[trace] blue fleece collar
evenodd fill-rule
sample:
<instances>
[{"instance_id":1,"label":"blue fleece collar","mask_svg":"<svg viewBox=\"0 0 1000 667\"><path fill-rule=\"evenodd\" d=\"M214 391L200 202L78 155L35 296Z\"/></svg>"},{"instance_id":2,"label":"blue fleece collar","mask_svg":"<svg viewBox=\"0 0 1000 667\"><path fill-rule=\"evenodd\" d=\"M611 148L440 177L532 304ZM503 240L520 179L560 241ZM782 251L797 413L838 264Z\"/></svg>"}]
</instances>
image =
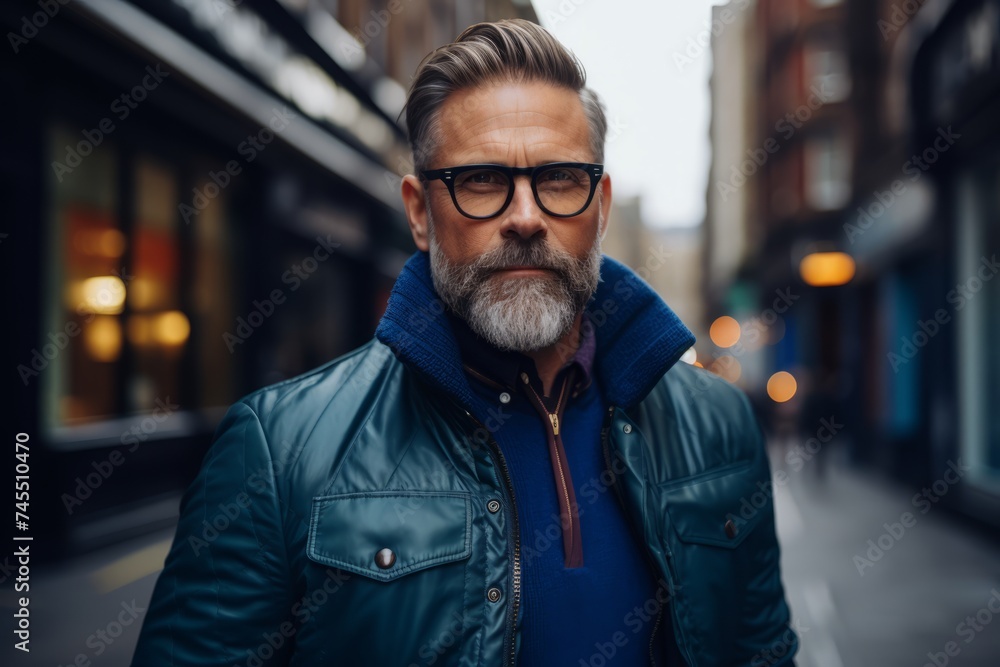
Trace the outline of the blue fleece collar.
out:
<instances>
[{"instance_id":1,"label":"blue fleece collar","mask_svg":"<svg viewBox=\"0 0 1000 667\"><path fill-rule=\"evenodd\" d=\"M586 308L595 328L596 342L594 374L609 404L629 409L642 400L665 373L695 341L694 336L659 296L633 270L604 254L601 269L601 283ZM433 286L428 252L417 251L407 261L391 292L385 312L375 332L376 337L393 351L399 360L420 374L425 381L457 398L470 411L478 403L463 368L457 342L443 311L445 307Z\"/></svg>"}]
</instances>

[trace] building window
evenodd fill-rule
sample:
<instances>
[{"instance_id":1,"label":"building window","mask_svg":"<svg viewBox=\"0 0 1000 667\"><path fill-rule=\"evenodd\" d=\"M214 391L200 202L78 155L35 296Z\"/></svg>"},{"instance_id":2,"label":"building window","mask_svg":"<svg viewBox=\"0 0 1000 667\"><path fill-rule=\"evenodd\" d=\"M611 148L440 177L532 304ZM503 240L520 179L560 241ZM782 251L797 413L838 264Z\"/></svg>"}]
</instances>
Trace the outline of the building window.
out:
<instances>
[{"instance_id":1,"label":"building window","mask_svg":"<svg viewBox=\"0 0 1000 667\"><path fill-rule=\"evenodd\" d=\"M131 264L128 278L126 336L131 354L131 367L126 395L126 410L131 413L154 409L157 399L179 402L183 396L180 374L180 364L190 333L190 322L182 308L180 288L181 260L178 232L178 190L174 173L166 166L144 155L136 161L134 189L135 211L132 238Z\"/></svg>"},{"instance_id":2,"label":"building window","mask_svg":"<svg viewBox=\"0 0 1000 667\"><path fill-rule=\"evenodd\" d=\"M44 423L51 428L68 427L150 411L163 404L179 405L184 409L226 406L234 400L233 363L221 336L233 321L232 239L229 234L227 192L213 198L185 228L179 218L181 171L176 165L143 152L130 159L111 139L93 147L87 155L67 161L67 147L80 145L80 136L71 123L56 122L49 128L49 162L77 165L49 172L50 191L48 265L43 329L61 343L43 351L49 363L39 374Z\"/></svg>"},{"instance_id":3,"label":"building window","mask_svg":"<svg viewBox=\"0 0 1000 667\"><path fill-rule=\"evenodd\" d=\"M845 133L841 130L827 130L809 138L806 145L805 166L805 179L806 199L810 207L817 211L836 210L846 205L850 198L850 151Z\"/></svg>"},{"instance_id":4,"label":"building window","mask_svg":"<svg viewBox=\"0 0 1000 667\"><path fill-rule=\"evenodd\" d=\"M49 214L48 283L45 290L46 307L43 330L58 341L51 350L40 348L48 361L39 378L48 422L61 424L77 422L116 414L123 340L121 315L124 310L126 269L123 258L127 249L127 240L121 229L116 207L119 162L111 140L92 147L84 156L80 135L67 125L58 124L50 128L49 139L51 198Z\"/></svg>"},{"instance_id":5,"label":"building window","mask_svg":"<svg viewBox=\"0 0 1000 667\"><path fill-rule=\"evenodd\" d=\"M824 34L813 39L804 52L803 72L806 95L817 94L824 104L836 103L847 99L851 91L851 79L848 60L844 51L838 40L831 36Z\"/></svg>"},{"instance_id":6,"label":"building window","mask_svg":"<svg viewBox=\"0 0 1000 667\"><path fill-rule=\"evenodd\" d=\"M996 257L1000 248L1000 232L996 224L1000 211L1000 163L994 163L990 168L961 174L957 179L957 223L958 233L955 290L949 298L955 310L958 327L957 345L959 386L958 401L961 418L959 430L961 456L971 466L969 483L995 491L1000 490L1000 420L996 419L995 409L1000 403L1000 351L995 343L1000 336L1000 279L997 275Z\"/></svg>"}]
</instances>

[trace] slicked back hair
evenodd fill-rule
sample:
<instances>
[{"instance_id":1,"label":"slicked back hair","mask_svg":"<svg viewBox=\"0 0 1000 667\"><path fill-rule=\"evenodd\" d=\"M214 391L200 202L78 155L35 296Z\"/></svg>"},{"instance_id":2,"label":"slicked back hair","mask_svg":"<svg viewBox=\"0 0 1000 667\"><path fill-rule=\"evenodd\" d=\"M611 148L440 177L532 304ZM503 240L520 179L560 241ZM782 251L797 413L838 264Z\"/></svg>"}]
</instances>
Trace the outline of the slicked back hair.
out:
<instances>
[{"instance_id":1,"label":"slicked back hair","mask_svg":"<svg viewBox=\"0 0 1000 667\"><path fill-rule=\"evenodd\" d=\"M492 84L541 82L573 90L579 94L588 123L593 161L603 163L607 121L603 105L596 93L587 87L585 70L577 57L540 25L521 19L511 19L476 24L466 29L454 42L435 49L422 60L409 89L405 109L407 127L416 173L429 167L440 142L439 124L440 108L449 95L457 91Z\"/></svg>"}]
</instances>

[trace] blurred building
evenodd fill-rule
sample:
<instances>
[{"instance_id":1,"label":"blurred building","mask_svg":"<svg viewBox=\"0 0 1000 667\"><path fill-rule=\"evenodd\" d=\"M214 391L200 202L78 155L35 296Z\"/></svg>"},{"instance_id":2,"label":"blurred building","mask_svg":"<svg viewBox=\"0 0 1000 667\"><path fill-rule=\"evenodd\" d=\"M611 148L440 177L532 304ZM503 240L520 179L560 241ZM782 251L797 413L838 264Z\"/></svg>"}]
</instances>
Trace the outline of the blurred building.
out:
<instances>
[{"instance_id":1,"label":"blurred building","mask_svg":"<svg viewBox=\"0 0 1000 667\"><path fill-rule=\"evenodd\" d=\"M0 79L8 100L1 112L0 190L8 220L0 237L4 275L17 327L5 327L5 349L10 351L11 426L32 436L32 529L39 558L62 555L172 522L179 493L192 477L226 406L253 389L307 370L370 340L396 275L413 248L400 201L399 182L411 164L400 115L408 82L422 56L472 23L498 17L536 18L529 3L513 0L339 1L247 0L80 0L70 3L3 3L0 18L14 57L4 58Z\"/></svg>"},{"instance_id":2,"label":"blurred building","mask_svg":"<svg viewBox=\"0 0 1000 667\"><path fill-rule=\"evenodd\" d=\"M631 268L657 292L691 330L700 341L703 335L701 323L704 319L700 286L702 278L701 254L703 250L699 228L658 228L645 225L642 214L641 196L616 197L612 205L608 231L602 246L603 253L622 262Z\"/></svg>"},{"instance_id":3,"label":"blurred building","mask_svg":"<svg viewBox=\"0 0 1000 667\"><path fill-rule=\"evenodd\" d=\"M958 459L970 469L941 501L1000 524L1000 427L987 406L999 405L1000 355L988 342L996 332L1000 281L990 282L999 269L992 258L1000 248L995 226L998 142L994 119L998 107L1000 4L990 0L905 2L856 0L758 0L749 33L730 28L715 39L713 162L709 193L706 293L714 318L731 314L744 324L768 316L774 322L759 349L750 353L763 372L746 386L763 403L779 408L768 396L765 380L777 371L789 371L799 383L789 416L808 434L813 416L828 411L844 422L854 458L880 468L918 488L937 482ZM736 226L746 233L735 242L750 252L734 266L723 261L728 236ZM752 70L748 93L731 85L746 61ZM781 293L793 297L777 318L769 315Z\"/></svg>"}]
</instances>

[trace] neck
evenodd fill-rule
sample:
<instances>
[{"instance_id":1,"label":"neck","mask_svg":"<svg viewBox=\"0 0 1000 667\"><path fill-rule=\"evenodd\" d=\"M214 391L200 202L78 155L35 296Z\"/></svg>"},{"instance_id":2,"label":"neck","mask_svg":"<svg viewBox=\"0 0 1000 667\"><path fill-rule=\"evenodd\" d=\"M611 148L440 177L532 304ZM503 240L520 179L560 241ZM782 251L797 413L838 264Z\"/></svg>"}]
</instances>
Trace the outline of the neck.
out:
<instances>
[{"instance_id":1,"label":"neck","mask_svg":"<svg viewBox=\"0 0 1000 667\"><path fill-rule=\"evenodd\" d=\"M550 396L555 377L563 365L576 353L580 343L580 329L582 318L582 310L575 318L570 330L561 338L551 345L537 350L522 352L534 360L536 368L543 385L543 392L546 397Z\"/></svg>"}]
</instances>

